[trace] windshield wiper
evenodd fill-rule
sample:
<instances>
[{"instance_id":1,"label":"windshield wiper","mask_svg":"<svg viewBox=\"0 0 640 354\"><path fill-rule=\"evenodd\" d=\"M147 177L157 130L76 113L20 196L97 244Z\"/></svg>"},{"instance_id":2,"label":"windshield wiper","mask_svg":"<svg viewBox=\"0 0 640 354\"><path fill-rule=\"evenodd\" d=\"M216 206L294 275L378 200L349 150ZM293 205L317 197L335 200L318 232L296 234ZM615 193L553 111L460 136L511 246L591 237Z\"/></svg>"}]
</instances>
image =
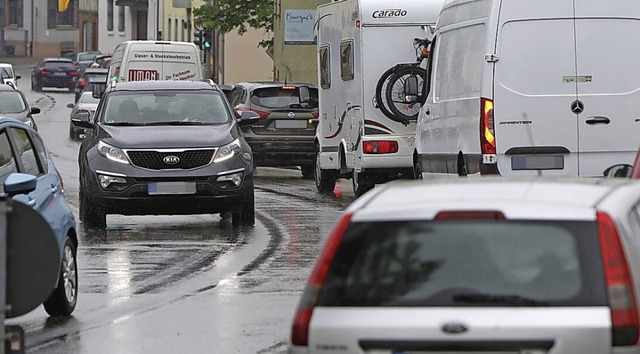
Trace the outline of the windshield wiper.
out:
<instances>
[{"instance_id":1,"label":"windshield wiper","mask_svg":"<svg viewBox=\"0 0 640 354\"><path fill-rule=\"evenodd\" d=\"M549 303L517 295L503 295L472 293L462 293L460 294L454 294L452 297L455 302L469 303L486 304L509 305L536 306L549 306Z\"/></svg>"},{"instance_id":2,"label":"windshield wiper","mask_svg":"<svg viewBox=\"0 0 640 354\"><path fill-rule=\"evenodd\" d=\"M201 125L204 123L200 121L166 121L164 122L153 122L147 123L144 125Z\"/></svg>"},{"instance_id":3,"label":"windshield wiper","mask_svg":"<svg viewBox=\"0 0 640 354\"><path fill-rule=\"evenodd\" d=\"M141 126L145 124L143 123L125 122L107 122L103 123L103 124L111 126Z\"/></svg>"}]
</instances>

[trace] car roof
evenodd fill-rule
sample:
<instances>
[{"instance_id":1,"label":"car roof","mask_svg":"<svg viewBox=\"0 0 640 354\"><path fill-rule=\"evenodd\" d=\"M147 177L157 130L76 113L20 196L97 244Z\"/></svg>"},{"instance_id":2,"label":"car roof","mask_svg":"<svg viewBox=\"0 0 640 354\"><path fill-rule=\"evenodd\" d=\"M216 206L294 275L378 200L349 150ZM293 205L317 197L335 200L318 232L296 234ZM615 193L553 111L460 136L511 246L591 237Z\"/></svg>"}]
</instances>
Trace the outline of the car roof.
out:
<instances>
[{"instance_id":1,"label":"car roof","mask_svg":"<svg viewBox=\"0 0 640 354\"><path fill-rule=\"evenodd\" d=\"M87 68L84 70L84 74L106 74L108 73L108 69L104 68Z\"/></svg>"},{"instance_id":2,"label":"car roof","mask_svg":"<svg viewBox=\"0 0 640 354\"><path fill-rule=\"evenodd\" d=\"M121 91L125 90L130 91L165 90L188 90L211 89L219 91L218 87L208 82L204 81L174 80L149 80L147 81L119 82L114 85L112 85L111 90L117 91Z\"/></svg>"},{"instance_id":3,"label":"car roof","mask_svg":"<svg viewBox=\"0 0 640 354\"><path fill-rule=\"evenodd\" d=\"M10 63L0 63L0 67L12 67L14 66Z\"/></svg>"},{"instance_id":4,"label":"car roof","mask_svg":"<svg viewBox=\"0 0 640 354\"><path fill-rule=\"evenodd\" d=\"M63 58L57 57L59 58L53 57L48 57L50 58L46 58L42 59L46 62L51 61L69 62L73 63L73 61L69 58Z\"/></svg>"},{"instance_id":5,"label":"car roof","mask_svg":"<svg viewBox=\"0 0 640 354\"><path fill-rule=\"evenodd\" d=\"M246 86L252 89L256 88L269 87L295 86L308 86L312 88L316 88L316 85L312 83L293 82L289 82L265 81L248 81L244 82L241 82L236 85Z\"/></svg>"},{"instance_id":6,"label":"car roof","mask_svg":"<svg viewBox=\"0 0 640 354\"><path fill-rule=\"evenodd\" d=\"M505 213L507 217L557 219L567 218L571 219L590 220L594 218L594 210L604 198L615 190L633 181L627 179L583 178L528 178L482 177L481 178L441 179L430 179L426 181L398 181L385 184L356 200L348 209L358 214L361 220L377 220L427 218L433 218L437 212L445 210L499 210ZM640 188L640 182L636 182L636 186Z\"/></svg>"}]
</instances>

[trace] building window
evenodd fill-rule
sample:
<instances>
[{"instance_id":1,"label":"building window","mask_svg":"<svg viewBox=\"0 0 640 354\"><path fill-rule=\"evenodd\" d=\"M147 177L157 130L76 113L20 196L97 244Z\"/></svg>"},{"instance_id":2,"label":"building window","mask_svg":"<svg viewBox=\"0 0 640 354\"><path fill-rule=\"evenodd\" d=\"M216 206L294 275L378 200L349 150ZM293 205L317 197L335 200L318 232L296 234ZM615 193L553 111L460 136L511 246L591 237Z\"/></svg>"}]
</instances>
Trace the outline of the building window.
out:
<instances>
[{"instance_id":1,"label":"building window","mask_svg":"<svg viewBox=\"0 0 640 354\"><path fill-rule=\"evenodd\" d=\"M185 34L186 26L186 22L187 21L183 20L180 22L182 23L181 30L181 41L185 42Z\"/></svg>"},{"instance_id":2,"label":"building window","mask_svg":"<svg viewBox=\"0 0 640 354\"><path fill-rule=\"evenodd\" d=\"M175 21L174 38L175 41L178 41L178 20L176 17Z\"/></svg>"},{"instance_id":3,"label":"building window","mask_svg":"<svg viewBox=\"0 0 640 354\"><path fill-rule=\"evenodd\" d=\"M169 41L171 40L172 26L172 21L169 17L168 21L167 34L167 40Z\"/></svg>"},{"instance_id":4,"label":"building window","mask_svg":"<svg viewBox=\"0 0 640 354\"><path fill-rule=\"evenodd\" d=\"M114 0L107 0L107 31L113 31L114 29Z\"/></svg>"},{"instance_id":5,"label":"building window","mask_svg":"<svg viewBox=\"0 0 640 354\"><path fill-rule=\"evenodd\" d=\"M341 68L341 77L343 81L353 80L354 76L354 61L353 44L353 40L349 40L341 42L340 46Z\"/></svg>"},{"instance_id":6,"label":"building window","mask_svg":"<svg viewBox=\"0 0 640 354\"><path fill-rule=\"evenodd\" d=\"M118 6L118 29L120 32L124 32L125 30L125 7L123 6Z\"/></svg>"},{"instance_id":7,"label":"building window","mask_svg":"<svg viewBox=\"0 0 640 354\"><path fill-rule=\"evenodd\" d=\"M24 16L23 7L23 0L9 0L8 3L9 10L8 15L8 25L12 26L23 27L23 14Z\"/></svg>"},{"instance_id":8,"label":"building window","mask_svg":"<svg viewBox=\"0 0 640 354\"><path fill-rule=\"evenodd\" d=\"M59 7L59 0L48 0L47 19L47 28L54 29L58 27L72 27L76 26L76 16L77 0L69 0L65 9ZM17 0L21 3L23 1Z\"/></svg>"}]
</instances>

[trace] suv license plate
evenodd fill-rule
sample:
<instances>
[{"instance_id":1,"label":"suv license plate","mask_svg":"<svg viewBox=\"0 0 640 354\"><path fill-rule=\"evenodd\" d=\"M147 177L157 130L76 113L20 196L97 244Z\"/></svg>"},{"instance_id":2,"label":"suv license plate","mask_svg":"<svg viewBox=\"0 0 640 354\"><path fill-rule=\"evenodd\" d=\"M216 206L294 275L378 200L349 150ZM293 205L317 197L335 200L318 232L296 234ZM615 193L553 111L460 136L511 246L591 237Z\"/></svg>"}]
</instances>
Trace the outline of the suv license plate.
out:
<instances>
[{"instance_id":1,"label":"suv license plate","mask_svg":"<svg viewBox=\"0 0 640 354\"><path fill-rule=\"evenodd\" d=\"M307 120L276 120L275 123L275 128L278 129L303 129L307 128Z\"/></svg>"},{"instance_id":2,"label":"suv license plate","mask_svg":"<svg viewBox=\"0 0 640 354\"><path fill-rule=\"evenodd\" d=\"M195 182L148 182L148 194L152 195L167 194L196 194L196 186Z\"/></svg>"}]
</instances>

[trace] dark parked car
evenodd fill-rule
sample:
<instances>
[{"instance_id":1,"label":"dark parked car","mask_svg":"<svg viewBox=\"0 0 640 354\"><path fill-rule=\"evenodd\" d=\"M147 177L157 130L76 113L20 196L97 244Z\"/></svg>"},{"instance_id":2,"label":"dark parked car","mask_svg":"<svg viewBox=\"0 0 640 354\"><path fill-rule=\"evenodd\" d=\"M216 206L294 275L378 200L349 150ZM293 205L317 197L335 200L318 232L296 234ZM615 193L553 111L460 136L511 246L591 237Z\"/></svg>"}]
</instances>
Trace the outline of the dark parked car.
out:
<instances>
[{"instance_id":1,"label":"dark parked car","mask_svg":"<svg viewBox=\"0 0 640 354\"><path fill-rule=\"evenodd\" d=\"M14 118L32 127L37 130L37 126L35 121L32 116L32 115L41 113L40 107L30 107L23 93L9 85L0 85L0 116Z\"/></svg>"},{"instance_id":2,"label":"dark parked car","mask_svg":"<svg viewBox=\"0 0 640 354\"><path fill-rule=\"evenodd\" d=\"M95 98L92 92L88 91L84 91L76 102L67 104L67 108L71 108L69 126L69 138L72 140L81 140L85 135L85 129L76 126L73 122L74 119L79 119L78 116L82 114L89 113L89 120L95 113L95 111L99 103L99 98Z\"/></svg>"},{"instance_id":3,"label":"dark parked car","mask_svg":"<svg viewBox=\"0 0 640 354\"><path fill-rule=\"evenodd\" d=\"M74 88L75 94L75 101L77 101L81 93L90 80L94 78L98 80L106 83L107 77L108 69L100 68L87 68L82 71L76 82L75 89Z\"/></svg>"},{"instance_id":4,"label":"dark parked car","mask_svg":"<svg viewBox=\"0 0 640 354\"><path fill-rule=\"evenodd\" d=\"M313 178L315 151L315 145L314 140L318 116L318 91L315 85L303 83L261 82L243 82L236 85L228 95L229 101L232 106L237 112L250 111L256 112L260 117L259 122L242 128L246 139L253 151L254 155L255 166L300 166L304 178Z\"/></svg>"},{"instance_id":5,"label":"dark parked car","mask_svg":"<svg viewBox=\"0 0 640 354\"><path fill-rule=\"evenodd\" d=\"M88 114L81 114L72 122L88 131L79 151L80 193L79 218L88 227L105 228L107 214L137 215L160 214L231 214L232 225L253 225L255 220L253 178L251 149L244 138L238 125L255 123L259 117L254 113L246 112L237 120L222 92L215 84L199 81L138 81L134 82L109 83L101 98L95 114L91 120Z\"/></svg>"},{"instance_id":6,"label":"dark parked car","mask_svg":"<svg viewBox=\"0 0 640 354\"><path fill-rule=\"evenodd\" d=\"M51 284L52 292L44 302L44 308L50 316L69 316L74 310L77 302L78 292L78 279L76 259L78 243L75 219L71 210L64 197L62 180L56 169L55 165L37 132L19 121L11 118L0 117L0 184L2 191L12 197L16 201L30 206L41 215L49 224L56 238L60 254L60 265L56 282Z\"/></svg>"},{"instance_id":7,"label":"dark parked car","mask_svg":"<svg viewBox=\"0 0 640 354\"><path fill-rule=\"evenodd\" d=\"M90 66L98 55L101 55L102 53L98 51L88 51L86 52L82 52L69 54L68 56L73 62L77 70L82 70Z\"/></svg>"},{"instance_id":8,"label":"dark parked car","mask_svg":"<svg viewBox=\"0 0 640 354\"><path fill-rule=\"evenodd\" d=\"M75 87L75 81L79 75L78 71L71 60L66 58L46 58L41 60L38 64L34 66L31 75L31 81L32 89L38 92L44 87L68 88L69 92L73 92Z\"/></svg>"}]
</instances>

